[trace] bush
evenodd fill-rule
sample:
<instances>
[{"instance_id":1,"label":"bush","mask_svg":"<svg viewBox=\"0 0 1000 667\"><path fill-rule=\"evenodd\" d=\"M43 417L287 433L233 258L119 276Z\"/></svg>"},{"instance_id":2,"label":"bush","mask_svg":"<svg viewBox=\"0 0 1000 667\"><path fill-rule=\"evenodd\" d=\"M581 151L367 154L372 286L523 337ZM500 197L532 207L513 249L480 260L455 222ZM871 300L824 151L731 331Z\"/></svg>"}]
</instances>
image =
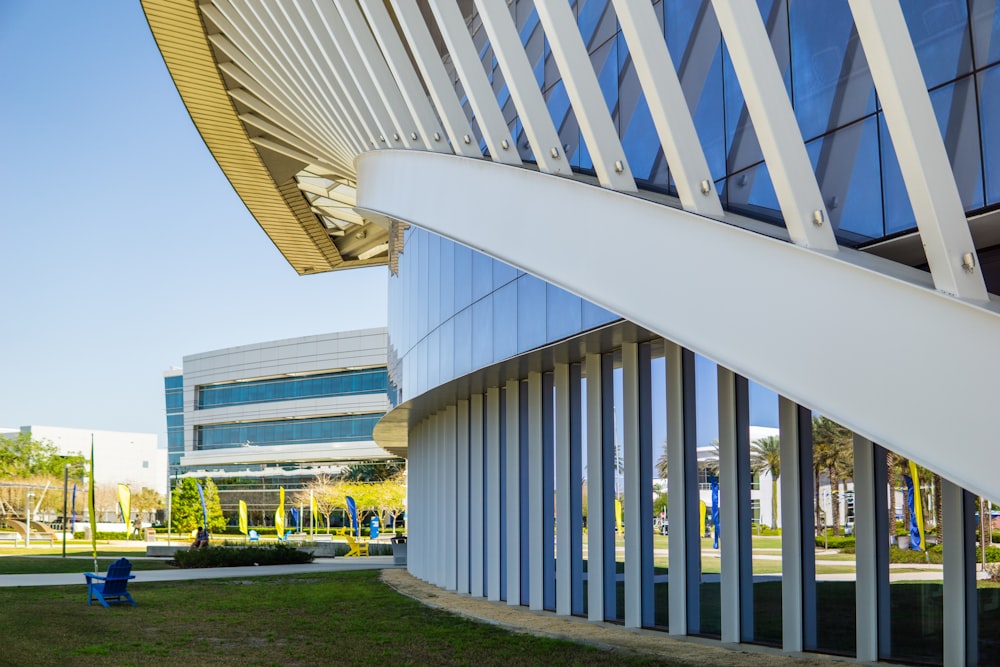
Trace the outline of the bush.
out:
<instances>
[{"instance_id":1,"label":"bush","mask_svg":"<svg viewBox=\"0 0 1000 667\"><path fill-rule=\"evenodd\" d=\"M826 537L818 535L815 539L816 546L820 548L826 548L844 550L849 547L851 549L846 553L854 553L855 541L855 536L832 536Z\"/></svg>"},{"instance_id":2,"label":"bush","mask_svg":"<svg viewBox=\"0 0 1000 667\"><path fill-rule=\"evenodd\" d=\"M283 544L242 547L213 547L192 551L177 551L174 556L173 564L183 568L228 567L263 565L297 564L310 563L315 559L312 554Z\"/></svg>"}]
</instances>

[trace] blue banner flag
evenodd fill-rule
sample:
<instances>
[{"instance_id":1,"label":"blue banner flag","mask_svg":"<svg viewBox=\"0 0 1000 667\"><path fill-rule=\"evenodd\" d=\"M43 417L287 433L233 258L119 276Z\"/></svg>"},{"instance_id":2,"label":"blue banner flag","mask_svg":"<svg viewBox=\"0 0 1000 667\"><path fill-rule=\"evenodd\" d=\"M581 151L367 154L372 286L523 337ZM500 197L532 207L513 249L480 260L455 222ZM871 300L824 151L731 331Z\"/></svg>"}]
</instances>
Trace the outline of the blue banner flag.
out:
<instances>
[{"instance_id":1,"label":"blue banner flag","mask_svg":"<svg viewBox=\"0 0 1000 667\"><path fill-rule=\"evenodd\" d=\"M719 549L719 533L720 529L719 510L719 481L717 476L710 476L712 507L711 512L714 531L714 535L713 548Z\"/></svg>"},{"instance_id":2,"label":"blue banner flag","mask_svg":"<svg viewBox=\"0 0 1000 667\"><path fill-rule=\"evenodd\" d=\"M75 482L73 487L71 516L72 516L71 530L75 531L75 506L77 490L77 485Z\"/></svg>"},{"instance_id":3,"label":"blue banner flag","mask_svg":"<svg viewBox=\"0 0 1000 667\"><path fill-rule=\"evenodd\" d=\"M200 482L196 482L200 498L202 508L203 512L203 525L207 533L209 529L208 525L208 521L207 510L204 495L203 488Z\"/></svg>"},{"instance_id":4,"label":"blue banner flag","mask_svg":"<svg viewBox=\"0 0 1000 667\"><path fill-rule=\"evenodd\" d=\"M917 514L914 507L915 501L915 490L912 476L907 475L902 475L907 487L907 501L910 512L910 550L921 551L921 531L917 521Z\"/></svg>"},{"instance_id":5,"label":"blue banner flag","mask_svg":"<svg viewBox=\"0 0 1000 667\"><path fill-rule=\"evenodd\" d=\"M358 518L356 503L352 496L347 496L346 501L351 520L352 528L355 532L356 536L360 538L360 528Z\"/></svg>"},{"instance_id":6,"label":"blue banner flag","mask_svg":"<svg viewBox=\"0 0 1000 667\"><path fill-rule=\"evenodd\" d=\"M290 511L292 518L292 524L297 526L297 532L301 532L300 514L298 510L293 507Z\"/></svg>"}]
</instances>

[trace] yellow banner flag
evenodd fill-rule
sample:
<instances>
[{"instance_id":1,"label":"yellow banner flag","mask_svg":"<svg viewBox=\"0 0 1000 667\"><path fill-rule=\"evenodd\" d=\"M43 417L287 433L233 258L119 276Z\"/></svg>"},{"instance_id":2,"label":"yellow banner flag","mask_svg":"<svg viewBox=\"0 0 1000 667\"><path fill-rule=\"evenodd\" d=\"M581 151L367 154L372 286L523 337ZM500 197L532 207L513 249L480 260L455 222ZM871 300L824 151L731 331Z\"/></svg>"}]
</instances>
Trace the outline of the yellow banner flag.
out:
<instances>
[{"instance_id":1,"label":"yellow banner flag","mask_svg":"<svg viewBox=\"0 0 1000 667\"><path fill-rule=\"evenodd\" d=\"M919 478L916 464L912 460L908 463L914 489L914 500L913 504L914 518L918 528L918 532L920 540L920 550L927 551L922 508L922 501Z\"/></svg>"},{"instance_id":2,"label":"yellow banner flag","mask_svg":"<svg viewBox=\"0 0 1000 667\"><path fill-rule=\"evenodd\" d=\"M318 515L318 506L315 498L312 491L310 491L310 508L311 512L310 517L310 521L311 531L313 535L315 534L316 522L317 524L316 518Z\"/></svg>"},{"instance_id":3,"label":"yellow banner flag","mask_svg":"<svg viewBox=\"0 0 1000 667\"><path fill-rule=\"evenodd\" d=\"M245 535L249 534L248 533L247 506L244 500L239 500L239 531Z\"/></svg>"},{"instance_id":4,"label":"yellow banner flag","mask_svg":"<svg viewBox=\"0 0 1000 667\"><path fill-rule=\"evenodd\" d=\"M94 562L94 573L99 572L97 561L97 539L96 535L97 531L97 521L95 505L95 488L96 484L94 458L94 441L92 436L90 464L90 476L88 496L88 502L89 518L91 531L92 551Z\"/></svg>"},{"instance_id":5,"label":"yellow banner flag","mask_svg":"<svg viewBox=\"0 0 1000 667\"><path fill-rule=\"evenodd\" d=\"M279 504L275 516L275 526L277 535L279 539L283 537L285 532L284 520L285 510L284 506L285 498L285 491L283 487L279 487Z\"/></svg>"},{"instance_id":6,"label":"yellow banner flag","mask_svg":"<svg viewBox=\"0 0 1000 667\"><path fill-rule=\"evenodd\" d=\"M124 484L119 484L117 489L119 509L126 527L126 533L129 533L130 517L130 501L131 493L128 486Z\"/></svg>"}]
</instances>

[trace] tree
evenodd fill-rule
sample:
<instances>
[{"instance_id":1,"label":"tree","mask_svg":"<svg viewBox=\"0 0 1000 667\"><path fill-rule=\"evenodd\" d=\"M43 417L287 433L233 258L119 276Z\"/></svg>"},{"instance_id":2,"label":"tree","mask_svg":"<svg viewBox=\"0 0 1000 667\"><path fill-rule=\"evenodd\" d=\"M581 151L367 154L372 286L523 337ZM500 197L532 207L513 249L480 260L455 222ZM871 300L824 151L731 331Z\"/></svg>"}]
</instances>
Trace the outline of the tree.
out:
<instances>
[{"instance_id":1,"label":"tree","mask_svg":"<svg viewBox=\"0 0 1000 667\"><path fill-rule=\"evenodd\" d=\"M385 461L375 460L366 461L345 467L341 472L339 478L344 481L363 482L376 482L391 479L402 473L405 468L405 462L401 459Z\"/></svg>"},{"instance_id":2,"label":"tree","mask_svg":"<svg viewBox=\"0 0 1000 667\"><path fill-rule=\"evenodd\" d=\"M772 508L771 529L777 529L778 505L778 480L780 476L780 440L778 436L771 435L754 441L751 445L751 467L759 473L764 472L770 474L772 487L771 502Z\"/></svg>"},{"instance_id":3,"label":"tree","mask_svg":"<svg viewBox=\"0 0 1000 667\"><path fill-rule=\"evenodd\" d=\"M826 472L831 490L832 517L834 535L839 534L840 517L839 506L839 483L853 477L853 432L824 416L815 416L812 421L813 441L814 492L817 500L819 496L819 480L821 472ZM819 503L816 501L816 525L819 526Z\"/></svg>"},{"instance_id":4,"label":"tree","mask_svg":"<svg viewBox=\"0 0 1000 667\"><path fill-rule=\"evenodd\" d=\"M34 477L50 478L62 482L65 465L70 465L70 477L76 479L83 477L85 460L81 454L62 455L54 444L46 440L34 440L29 433L21 432L12 437L0 436L0 479L24 479Z\"/></svg>"},{"instance_id":5,"label":"tree","mask_svg":"<svg viewBox=\"0 0 1000 667\"><path fill-rule=\"evenodd\" d=\"M667 442L664 442L663 450L656 463L655 468L659 479L664 480L668 478L668 473L669 469L668 464Z\"/></svg>"},{"instance_id":6,"label":"tree","mask_svg":"<svg viewBox=\"0 0 1000 667\"><path fill-rule=\"evenodd\" d=\"M184 478L179 485L174 488L172 495L172 524L171 529L181 533L190 532L203 525L203 515L201 502L197 486L197 480L190 478ZM217 488L211 478L206 478L202 483L208 517L209 531L222 532L226 526L226 520L222 512Z\"/></svg>"},{"instance_id":7,"label":"tree","mask_svg":"<svg viewBox=\"0 0 1000 667\"><path fill-rule=\"evenodd\" d=\"M164 508L165 504L163 496L154 490L150 489L146 487L142 487L138 493L133 493L131 497L131 506L141 519L143 512L153 511ZM206 504L208 499L206 497Z\"/></svg>"}]
</instances>

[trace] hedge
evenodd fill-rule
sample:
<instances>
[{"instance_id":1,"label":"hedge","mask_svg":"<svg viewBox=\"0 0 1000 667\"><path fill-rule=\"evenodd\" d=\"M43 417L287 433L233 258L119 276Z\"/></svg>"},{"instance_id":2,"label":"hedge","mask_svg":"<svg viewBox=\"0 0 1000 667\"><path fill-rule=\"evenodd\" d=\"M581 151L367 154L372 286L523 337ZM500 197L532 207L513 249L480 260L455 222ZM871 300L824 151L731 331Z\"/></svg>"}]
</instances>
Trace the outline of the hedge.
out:
<instances>
[{"instance_id":1,"label":"hedge","mask_svg":"<svg viewBox=\"0 0 1000 667\"><path fill-rule=\"evenodd\" d=\"M228 567L264 565L300 564L313 562L314 557L311 553L283 544L241 547L212 547L191 551L177 551L171 563L183 568Z\"/></svg>"}]
</instances>

